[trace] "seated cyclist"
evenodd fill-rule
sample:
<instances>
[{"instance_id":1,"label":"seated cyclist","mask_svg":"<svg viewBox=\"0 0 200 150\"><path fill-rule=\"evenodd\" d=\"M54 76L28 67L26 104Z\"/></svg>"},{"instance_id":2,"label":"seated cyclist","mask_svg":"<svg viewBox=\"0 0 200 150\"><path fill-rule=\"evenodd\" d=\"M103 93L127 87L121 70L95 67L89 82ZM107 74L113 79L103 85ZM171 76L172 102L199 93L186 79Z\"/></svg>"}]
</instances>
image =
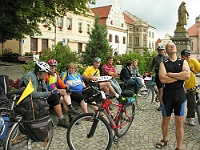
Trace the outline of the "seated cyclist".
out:
<instances>
[{"instance_id":1,"label":"seated cyclist","mask_svg":"<svg viewBox=\"0 0 200 150\"><path fill-rule=\"evenodd\" d=\"M139 78L135 77L133 77L131 73L132 67L132 63L131 61L127 61L126 66L125 65L121 71L120 76L120 80L121 80L129 86L134 87L134 92L137 94L139 90L142 86L141 80Z\"/></svg>"},{"instance_id":2,"label":"seated cyclist","mask_svg":"<svg viewBox=\"0 0 200 150\"><path fill-rule=\"evenodd\" d=\"M99 68L101 61L102 60L98 57L96 57L95 59L94 57L93 65L86 68L87 69L83 72L82 76L84 80L92 82L90 83L96 86L105 92L105 94L109 95L110 91L116 98L119 98L119 94L117 94L110 83L111 82L98 82L98 77L100 77L100 72L98 68Z\"/></svg>"},{"instance_id":3,"label":"seated cyclist","mask_svg":"<svg viewBox=\"0 0 200 150\"><path fill-rule=\"evenodd\" d=\"M44 80L47 85L49 91L53 91L53 93L47 100L50 106L52 106L59 118L58 126L68 127L66 126L68 126L65 121L64 121L61 107L60 103L60 99L61 97L61 102L65 108L67 107L69 108L68 113L69 114L79 114L73 107L71 103L71 101L70 94L66 92L68 91L66 89L68 88L62 81L60 78L59 74L56 71L56 67L58 64L58 62L54 59L50 59L48 62L49 65L51 69L51 72L46 75L44 79Z\"/></svg>"},{"instance_id":4,"label":"seated cyclist","mask_svg":"<svg viewBox=\"0 0 200 150\"><path fill-rule=\"evenodd\" d=\"M62 76L60 76L63 82L68 86L69 86L69 88L71 92L70 96L72 100L77 102L80 103L81 108L83 112L83 113L87 113L88 112L87 108L87 104L84 100L84 97L82 93L84 87L86 87L85 84L82 79L81 75L77 72L76 73L77 67L77 65L73 63L70 63L68 67L68 70L67 70L60 75ZM96 109L97 111L98 107L91 105L95 111ZM69 115L70 120L70 122L72 118Z\"/></svg>"}]
</instances>

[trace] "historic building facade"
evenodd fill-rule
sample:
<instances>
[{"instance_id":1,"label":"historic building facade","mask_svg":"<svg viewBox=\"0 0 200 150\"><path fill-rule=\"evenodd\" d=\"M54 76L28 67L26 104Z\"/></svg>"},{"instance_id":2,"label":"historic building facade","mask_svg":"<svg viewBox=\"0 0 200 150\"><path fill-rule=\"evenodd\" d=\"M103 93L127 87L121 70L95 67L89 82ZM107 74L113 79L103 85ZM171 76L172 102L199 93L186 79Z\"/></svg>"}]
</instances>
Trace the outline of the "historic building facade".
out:
<instances>
[{"instance_id":1,"label":"historic building facade","mask_svg":"<svg viewBox=\"0 0 200 150\"><path fill-rule=\"evenodd\" d=\"M97 15L99 18L99 23L106 25L108 33L108 40L111 46L111 51L113 55L124 54L126 53L127 43L127 26L124 17L123 13L118 2L119 1L114 1L114 3L113 5L105 6L94 8L91 9L95 15Z\"/></svg>"},{"instance_id":2,"label":"historic building facade","mask_svg":"<svg viewBox=\"0 0 200 150\"><path fill-rule=\"evenodd\" d=\"M89 40L89 35L91 31L92 27L94 23L94 14L91 12L86 15L88 16L80 15L76 15L70 12L66 12L66 16L58 18L57 17L56 23L57 21L56 26L51 25L47 22L44 24L38 24L40 29L41 29L42 35L38 36L31 36L33 37L28 36L20 41L13 40L9 40L2 44L0 44L0 47L5 50L6 49L12 49L12 51L21 55L23 55L26 53L32 53L34 54L42 51L48 48L50 48L55 44L61 41L64 45L68 44L72 51L79 53L85 50L85 46L86 44ZM51 30L48 29L48 26L51 26ZM3 51L3 49L0 53L0 55Z\"/></svg>"}]
</instances>

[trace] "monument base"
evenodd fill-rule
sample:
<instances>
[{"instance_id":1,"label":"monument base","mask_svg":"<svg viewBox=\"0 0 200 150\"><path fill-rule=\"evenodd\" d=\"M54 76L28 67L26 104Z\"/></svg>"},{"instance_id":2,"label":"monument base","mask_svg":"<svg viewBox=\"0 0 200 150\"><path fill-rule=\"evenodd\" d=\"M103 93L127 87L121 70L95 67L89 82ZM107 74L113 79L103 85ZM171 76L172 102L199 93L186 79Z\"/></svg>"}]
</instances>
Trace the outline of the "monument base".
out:
<instances>
[{"instance_id":1,"label":"monument base","mask_svg":"<svg viewBox=\"0 0 200 150\"><path fill-rule=\"evenodd\" d=\"M191 41L189 37L188 32L185 30L181 30L177 31L177 29L174 33L174 38L173 36L171 40L175 43L175 44L177 48L177 56L180 56L181 51L185 49L190 50L191 50Z\"/></svg>"}]
</instances>

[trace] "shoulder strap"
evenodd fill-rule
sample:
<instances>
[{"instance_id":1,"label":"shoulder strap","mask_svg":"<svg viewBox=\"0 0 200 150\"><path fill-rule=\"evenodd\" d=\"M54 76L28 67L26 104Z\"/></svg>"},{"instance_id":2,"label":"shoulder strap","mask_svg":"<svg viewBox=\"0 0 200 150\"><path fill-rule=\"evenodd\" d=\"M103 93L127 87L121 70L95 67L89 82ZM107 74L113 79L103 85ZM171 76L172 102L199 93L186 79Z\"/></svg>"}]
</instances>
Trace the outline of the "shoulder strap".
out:
<instances>
[{"instance_id":1,"label":"shoulder strap","mask_svg":"<svg viewBox=\"0 0 200 150\"><path fill-rule=\"evenodd\" d=\"M94 76L97 74L98 68L93 75Z\"/></svg>"}]
</instances>

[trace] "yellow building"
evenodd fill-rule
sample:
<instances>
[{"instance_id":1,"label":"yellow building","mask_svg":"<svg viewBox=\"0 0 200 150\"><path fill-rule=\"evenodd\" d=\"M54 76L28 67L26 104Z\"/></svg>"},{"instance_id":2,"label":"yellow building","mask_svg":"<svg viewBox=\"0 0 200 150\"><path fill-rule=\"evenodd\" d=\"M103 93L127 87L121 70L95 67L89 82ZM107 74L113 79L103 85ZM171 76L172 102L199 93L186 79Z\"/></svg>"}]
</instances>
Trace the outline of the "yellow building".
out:
<instances>
[{"instance_id":1,"label":"yellow building","mask_svg":"<svg viewBox=\"0 0 200 150\"><path fill-rule=\"evenodd\" d=\"M71 12L67 12L66 16L58 18L57 18L56 22L56 27L52 25L50 25L52 30L48 30L48 23L44 24L38 24L40 29L41 29L42 35L38 36L34 36L32 37L28 36L20 41L14 40L9 40L2 44L0 44L1 49L0 54L4 53L6 49L10 49L15 53L19 53L17 54L23 55L26 53L32 53L34 54L42 51L48 48L50 48L55 44L61 41L64 45L68 44L72 51L79 53L85 50L85 46L89 39L89 35L90 33L95 20L94 19L94 15L92 12L87 14L87 16L81 15L76 15Z\"/></svg>"}]
</instances>

